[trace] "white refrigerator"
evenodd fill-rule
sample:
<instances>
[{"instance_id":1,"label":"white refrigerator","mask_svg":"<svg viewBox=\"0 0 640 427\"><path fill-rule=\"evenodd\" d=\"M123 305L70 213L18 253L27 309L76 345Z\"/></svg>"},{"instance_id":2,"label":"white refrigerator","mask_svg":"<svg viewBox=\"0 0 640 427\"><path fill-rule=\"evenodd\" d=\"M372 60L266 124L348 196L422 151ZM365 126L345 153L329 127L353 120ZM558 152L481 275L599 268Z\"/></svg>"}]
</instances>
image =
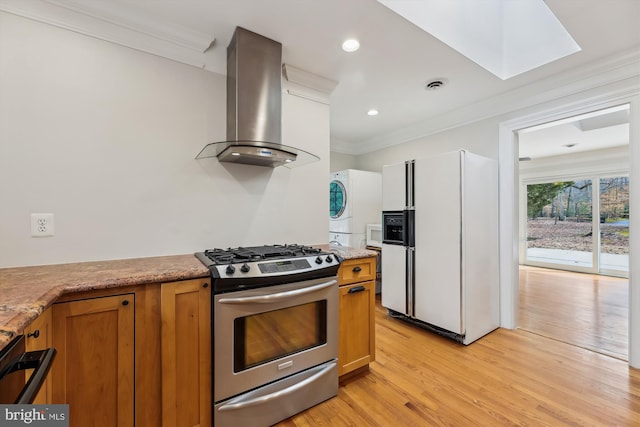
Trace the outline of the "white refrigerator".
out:
<instances>
[{"instance_id":1,"label":"white refrigerator","mask_svg":"<svg viewBox=\"0 0 640 427\"><path fill-rule=\"evenodd\" d=\"M389 310L389 314L408 320L467 345L499 327L498 215L498 174L497 161L460 150L427 158L412 160L383 167L382 178L383 184L382 305Z\"/></svg>"}]
</instances>

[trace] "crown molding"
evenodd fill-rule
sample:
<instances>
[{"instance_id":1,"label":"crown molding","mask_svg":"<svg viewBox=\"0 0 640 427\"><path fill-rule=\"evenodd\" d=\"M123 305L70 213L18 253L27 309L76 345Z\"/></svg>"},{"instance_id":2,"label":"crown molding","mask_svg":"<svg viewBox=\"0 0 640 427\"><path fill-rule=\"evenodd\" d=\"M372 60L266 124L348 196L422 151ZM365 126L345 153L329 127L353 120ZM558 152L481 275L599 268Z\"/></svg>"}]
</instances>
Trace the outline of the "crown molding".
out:
<instances>
[{"instance_id":1,"label":"crown molding","mask_svg":"<svg viewBox=\"0 0 640 427\"><path fill-rule=\"evenodd\" d=\"M131 48L201 68L208 68L213 62L207 53L215 43L213 35L203 33L169 23L151 19L131 8L123 12L120 6L115 8L111 2L88 0L40 0L22 1L0 0L0 10L16 15Z\"/></svg>"},{"instance_id":2,"label":"crown molding","mask_svg":"<svg viewBox=\"0 0 640 427\"><path fill-rule=\"evenodd\" d=\"M338 82L301 69L285 63L282 66L283 75L287 81L298 85L307 87L324 93L329 94L334 90L338 83Z\"/></svg>"},{"instance_id":3,"label":"crown molding","mask_svg":"<svg viewBox=\"0 0 640 427\"><path fill-rule=\"evenodd\" d=\"M362 154L358 150L354 149L354 144L337 139L338 138L330 137L330 151L349 155L357 155Z\"/></svg>"},{"instance_id":4,"label":"crown molding","mask_svg":"<svg viewBox=\"0 0 640 427\"><path fill-rule=\"evenodd\" d=\"M430 118L414 125L358 142L331 144L331 150L352 155L361 155L404 143L483 120L502 115L587 91L620 82L624 87L622 91L637 91L640 86L640 53L634 50L600 61L531 83L488 99Z\"/></svg>"},{"instance_id":5,"label":"crown molding","mask_svg":"<svg viewBox=\"0 0 640 427\"><path fill-rule=\"evenodd\" d=\"M300 97L328 105L330 104L330 95L337 85L335 81L306 71L285 63L282 66L282 74L285 79L284 88L288 94Z\"/></svg>"}]
</instances>

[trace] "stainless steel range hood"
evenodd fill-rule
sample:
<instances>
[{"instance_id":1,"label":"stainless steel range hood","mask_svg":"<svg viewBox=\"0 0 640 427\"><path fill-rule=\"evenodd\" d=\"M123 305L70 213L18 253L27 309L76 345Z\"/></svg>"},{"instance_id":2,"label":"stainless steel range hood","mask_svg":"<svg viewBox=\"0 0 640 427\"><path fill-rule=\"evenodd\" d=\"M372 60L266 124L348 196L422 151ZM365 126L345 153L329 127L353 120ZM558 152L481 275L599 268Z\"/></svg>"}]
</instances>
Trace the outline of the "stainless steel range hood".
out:
<instances>
[{"instance_id":1,"label":"stainless steel range hood","mask_svg":"<svg viewBox=\"0 0 640 427\"><path fill-rule=\"evenodd\" d=\"M219 161L271 167L283 165L292 167L320 159L316 156L303 150L281 144L281 121L282 99L282 44L240 27L236 27L233 37L227 49L227 141L209 143L195 158L217 157Z\"/></svg>"}]
</instances>

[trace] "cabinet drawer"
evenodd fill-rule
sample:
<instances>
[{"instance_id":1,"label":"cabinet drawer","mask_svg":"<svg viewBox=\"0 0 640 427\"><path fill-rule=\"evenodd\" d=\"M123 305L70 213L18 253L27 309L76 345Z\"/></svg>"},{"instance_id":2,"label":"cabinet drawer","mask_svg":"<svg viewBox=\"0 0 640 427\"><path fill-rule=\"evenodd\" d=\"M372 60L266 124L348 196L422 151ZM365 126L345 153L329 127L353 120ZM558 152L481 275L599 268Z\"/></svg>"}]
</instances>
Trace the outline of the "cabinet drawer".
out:
<instances>
[{"instance_id":1,"label":"cabinet drawer","mask_svg":"<svg viewBox=\"0 0 640 427\"><path fill-rule=\"evenodd\" d=\"M343 261L338 272L339 280L339 285L344 285L363 281L374 280L376 273L376 257L367 257L369 258L349 259Z\"/></svg>"}]
</instances>

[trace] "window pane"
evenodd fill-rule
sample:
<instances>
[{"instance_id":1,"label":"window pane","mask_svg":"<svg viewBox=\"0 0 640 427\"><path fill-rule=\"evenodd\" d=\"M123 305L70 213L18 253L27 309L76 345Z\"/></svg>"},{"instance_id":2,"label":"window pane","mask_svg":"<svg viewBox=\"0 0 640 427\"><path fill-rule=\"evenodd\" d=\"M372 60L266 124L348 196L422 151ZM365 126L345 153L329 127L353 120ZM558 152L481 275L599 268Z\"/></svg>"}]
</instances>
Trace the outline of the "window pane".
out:
<instances>
[{"instance_id":1,"label":"window pane","mask_svg":"<svg viewBox=\"0 0 640 427\"><path fill-rule=\"evenodd\" d=\"M601 253L600 270L604 270L628 272L629 232L629 179L625 176L620 177L600 178L600 217Z\"/></svg>"},{"instance_id":2,"label":"window pane","mask_svg":"<svg viewBox=\"0 0 640 427\"><path fill-rule=\"evenodd\" d=\"M593 263L592 244L593 240L592 225L592 185L591 180L570 181L527 185L527 260L542 263L549 263L585 267L592 267Z\"/></svg>"}]
</instances>

